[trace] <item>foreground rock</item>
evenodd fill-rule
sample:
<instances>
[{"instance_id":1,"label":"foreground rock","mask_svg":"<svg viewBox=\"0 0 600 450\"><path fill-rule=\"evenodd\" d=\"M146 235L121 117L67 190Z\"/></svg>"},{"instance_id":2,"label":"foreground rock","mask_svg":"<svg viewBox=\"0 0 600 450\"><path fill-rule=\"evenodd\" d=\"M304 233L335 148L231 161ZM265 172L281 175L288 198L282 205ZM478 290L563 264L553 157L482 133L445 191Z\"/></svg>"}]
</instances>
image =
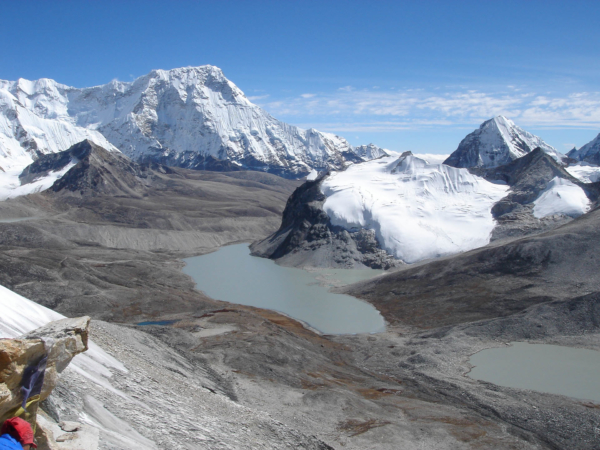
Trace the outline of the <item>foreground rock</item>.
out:
<instances>
[{"instance_id":1,"label":"foreground rock","mask_svg":"<svg viewBox=\"0 0 600 450\"><path fill-rule=\"evenodd\" d=\"M37 420L39 403L48 398L59 382L59 374L63 372L75 355L87 351L90 317L82 317L73 319L63 319L51 322L44 326L21 336L17 339L0 339L0 423L9 418L17 415L27 420L35 428ZM42 418L38 424L37 436L40 443L39 450L63 448L56 445L56 441L46 431L49 423ZM29 379L31 370L41 370L43 382L38 391L39 380L33 386L33 390L26 394L22 391L22 386L29 386L29 380L26 384L23 378ZM22 411L23 400L27 400L27 407ZM8 319L4 311L4 320Z\"/></svg>"}]
</instances>

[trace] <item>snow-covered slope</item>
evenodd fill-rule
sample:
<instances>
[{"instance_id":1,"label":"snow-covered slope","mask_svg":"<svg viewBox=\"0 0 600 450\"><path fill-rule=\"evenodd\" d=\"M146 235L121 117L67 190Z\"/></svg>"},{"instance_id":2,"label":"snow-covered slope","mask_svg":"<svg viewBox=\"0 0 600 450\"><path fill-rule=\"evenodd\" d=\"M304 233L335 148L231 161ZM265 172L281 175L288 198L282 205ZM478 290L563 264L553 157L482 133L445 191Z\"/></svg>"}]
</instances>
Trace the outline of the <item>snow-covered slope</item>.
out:
<instances>
[{"instance_id":1,"label":"snow-covered slope","mask_svg":"<svg viewBox=\"0 0 600 450\"><path fill-rule=\"evenodd\" d=\"M465 137L456 149L444 163L454 167L479 167L490 168L499 166L521 157L539 147L551 156L558 162L562 162L567 158L538 137L518 127L510 120L503 116L497 116L485 122L476 130Z\"/></svg>"},{"instance_id":2,"label":"snow-covered slope","mask_svg":"<svg viewBox=\"0 0 600 450\"><path fill-rule=\"evenodd\" d=\"M92 128L85 128L78 125L75 118L68 113L68 93L73 89L48 79L33 81L20 79L16 82L0 81L0 169L6 171L25 167L40 155L65 150L76 143L88 139L111 151L116 150L102 134Z\"/></svg>"},{"instance_id":3,"label":"snow-covered slope","mask_svg":"<svg viewBox=\"0 0 600 450\"><path fill-rule=\"evenodd\" d=\"M50 188L53 184L73 167L77 162L72 161L60 170L50 172L44 176L40 177L29 183L23 183L19 177L22 172L23 168L14 168L8 169L4 172L0 171L0 202L12 198L44 191Z\"/></svg>"},{"instance_id":4,"label":"snow-covered slope","mask_svg":"<svg viewBox=\"0 0 600 450\"><path fill-rule=\"evenodd\" d=\"M563 214L574 218L582 215L589 211L590 207L590 202L583 189L570 181L559 177L556 177L549 182L547 187L534 202L533 214L537 218L541 218L555 214Z\"/></svg>"},{"instance_id":5,"label":"snow-covered slope","mask_svg":"<svg viewBox=\"0 0 600 450\"><path fill-rule=\"evenodd\" d=\"M509 186L493 184L462 169L440 164L430 164L408 152L399 157L391 156L349 167L346 171L333 173L322 182L321 189L327 198L323 207L333 224L352 230L362 228L374 229L379 243L383 248L396 257L408 263L469 250L487 244L495 224L491 211L492 205L506 195Z\"/></svg>"},{"instance_id":6,"label":"snow-covered slope","mask_svg":"<svg viewBox=\"0 0 600 450\"><path fill-rule=\"evenodd\" d=\"M165 70L155 70L131 82L114 81L105 85L81 89L65 86L48 79L29 81L21 79L15 82L0 81L0 166L25 165L39 152L44 153L61 151L84 139L89 139L105 148L112 148L106 140L134 160L158 160L169 164L195 168L201 166L207 157L230 161L239 166L297 176L309 173L311 169L341 169L348 157L357 158L352 147L344 138L312 129L304 130L277 120L247 99L241 90L224 76L221 70L212 65ZM360 152L369 154L370 146Z\"/></svg>"},{"instance_id":7,"label":"snow-covered slope","mask_svg":"<svg viewBox=\"0 0 600 450\"><path fill-rule=\"evenodd\" d=\"M565 168L566 171L579 180L585 183L592 183L600 181L600 166L599 166L582 161L580 163L574 164L569 166Z\"/></svg>"},{"instance_id":8,"label":"snow-covered slope","mask_svg":"<svg viewBox=\"0 0 600 450\"><path fill-rule=\"evenodd\" d=\"M43 326L52 321L64 319L65 316L25 298L0 285L0 338L14 338ZM126 372L127 370L122 363L112 357L90 340L88 344L89 349L84 353L76 356L71 364L80 372L84 372L88 378L95 379L100 375L110 374L106 368L111 368Z\"/></svg>"},{"instance_id":9,"label":"snow-covered slope","mask_svg":"<svg viewBox=\"0 0 600 450\"><path fill-rule=\"evenodd\" d=\"M567 153L567 156L580 161L586 161L595 164L600 165L600 133L598 136L578 150L574 149Z\"/></svg>"}]
</instances>

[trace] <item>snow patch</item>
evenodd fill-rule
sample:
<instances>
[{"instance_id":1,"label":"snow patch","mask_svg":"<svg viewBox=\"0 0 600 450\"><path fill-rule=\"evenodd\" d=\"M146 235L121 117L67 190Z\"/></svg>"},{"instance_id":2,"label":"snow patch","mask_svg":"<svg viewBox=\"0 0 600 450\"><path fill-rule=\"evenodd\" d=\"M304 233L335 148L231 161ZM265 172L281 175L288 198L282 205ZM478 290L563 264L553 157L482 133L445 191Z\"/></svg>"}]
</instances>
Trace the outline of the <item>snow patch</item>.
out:
<instances>
[{"instance_id":1,"label":"snow patch","mask_svg":"<svg viewBox=\"0 0 600 450\"><path fill-rule=\"evenodd\" d=\"M387 251L403 261L410 263L469 250L489 243L490 235L495 225L491 212L492 206L506 194L508 187L491 183L480 177L470 174L467 169L459 169L441 164L432 164L411 154L404 154L400 157L391 156L352 166L343 172L334 172L323 181L321 188L326 198L324 208L333 224L352 230L363 228L374 229L380 245Z\"/></svg>"},{"instance_id":2,"label":"snow patch","mask_svg":"<svg viewBox=\"0 0 600 450\"><path fill-rule=\"evenodd\" d=\"M533 213L536 218L541 218L555 214L563 214L573 217L577 217L582 215L589 211L590 207L590 202L582 188L563 178L556 177L549 182L547 187L534 202L534 206Z\"/></svg>"},{"instance_id":3,"label":"snow patch","mask_svg":"<svg viewBox=\"0 0 600 450\"><path fill-rule=\"evenodd\" d=\"M313 168L306 178L307 181L313 181L317 178L319 173L314 169Z\"/></svg>"},{"instance_id":4,"label":"snow patch","mask_svg":"<svg viewBox=\"0 0 600 450\"><path fill-rule=\"evenodd\" d=\"M72 161L59 171L51 172L44 177L39 178L30 183L22 185L19 176L25 167L15 167L4 172L0 171L0 201L2 201L20 196L41 192L48 189L59 179L71 169L77 162Z\"/></svg>"},{"instance_id":5,"label":"snow patch","mask_svg":"<svg viewBox=\"0 0 600 450\"><path fill-rule=\"evenodd\" d=\"M65 316L27 299L0 285L0 321L0 338L16 338L56 320L64 319ZM87 377L94 380L100 375L106 377L113 376L108 369L114 369L127 373L125 366L119 361L108 354L89 339L88 345L89 349L85 352L74 357L72 363L78 372L85 372Z\"/></svg>"},{"instance_id":6,"label":"snow patch","mask_svg":"<svg viewBox=\"0 0 600 450\"><path fill-rule=\"evenodd\" d=\"M591 183L600 181L600 166L590 164L583 162L567 167L566 170L568 172L574 177L585 183Z\"/></svg>"}]
</instances>

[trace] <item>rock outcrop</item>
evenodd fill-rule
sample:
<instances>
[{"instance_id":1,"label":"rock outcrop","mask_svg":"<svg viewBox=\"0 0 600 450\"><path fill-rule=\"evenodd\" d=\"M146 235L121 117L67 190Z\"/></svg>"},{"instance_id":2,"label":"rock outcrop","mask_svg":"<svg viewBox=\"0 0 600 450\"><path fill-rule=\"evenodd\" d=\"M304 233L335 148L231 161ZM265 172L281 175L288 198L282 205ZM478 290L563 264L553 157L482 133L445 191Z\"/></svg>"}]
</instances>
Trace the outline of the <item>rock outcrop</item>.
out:
<instances>
[{"instance_id":1,"label":"rock outcrop","mask_svg":"<svg viewBox=\"0 0 600 450\"><path fill-rule=\"evenodd\" d=\"M39 402L46 400L57 385L59 375L68 365L74 356L87 350L90 318L85 316L78 318L67 318L51 322L16 339L0 339L0 423L9 418L17 415L29 421L35 429ZM40 390L35 388L36 384L31 392L24 391L23 386L29 384L23 379L33 379L32 373L40 373L37 384L43 383ZM44 427L37 434L45 437ZM46 448L52 448L50 444L46 444ZM26 408L21 407L26 401Z\"/></svg>"},{"instance_id":2,"label":"rock outcrop","mask_svg":"<svg viewBox=\"0 0 600 450\"><path fill-rule=\"evenodd\" d=\"M540 147L524 156L505 165L489 169L479 168L471 168L471 172L494 182L501 182L510 186L509 194L493 206L492 212L497 223L492 235L492 240L509 237L517 237L548 230L570 221L573 218L565 214L557 214L541 218L536 218L533 213L534 203L547 188L550 182L557 177L581 188L592 202L596 202L600 193L599 184L585 184L575 178L565 170L566 169Z\"/></svg>"},{"instance_id":3,"label":"rock outcrop","mask_svg":"<svg viewBox=\"0 0 600 450\"><path fill-rule=\"evenodd\" d=\"M89 140L85 140L62 152L43 155L24 169L20 176L21 184L26 184L47 176L52 172L58 172L70 166L65 174L61 177L51 186L50 191L90 196L109 195L113 196L122 195L139 197L149 184L151 172L147 166L141 166L118 152L110 152Z\"/></svg>"},{"instance_id":4,"label":"rock outcrop","mask_svg":"<svg viewBox=\"0 0 600 450\"><path fill-rule=\"evenodd\" d=\"M333 225L323 207L326 197L321 191L321 182L329 173L325 173L314 181L307 181L295 191L288 200L279 230L265 239L252 245L251 249L254 255L278 260L280 264L299 267L306 266L340 268L365 268L386 269L402 264L380 247L373 230L362 229L352 232Z\"/></svg>"}]
</instances>

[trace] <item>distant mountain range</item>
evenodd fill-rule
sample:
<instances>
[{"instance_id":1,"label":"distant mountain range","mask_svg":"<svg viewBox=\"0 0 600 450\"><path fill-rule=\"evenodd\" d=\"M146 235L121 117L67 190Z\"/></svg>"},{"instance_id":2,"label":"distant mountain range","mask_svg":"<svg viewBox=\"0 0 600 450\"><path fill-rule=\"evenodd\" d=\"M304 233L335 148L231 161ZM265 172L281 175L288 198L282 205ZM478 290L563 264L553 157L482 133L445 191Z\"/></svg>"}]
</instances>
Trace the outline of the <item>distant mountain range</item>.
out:
<instances>
[{"instance_id":1,"label":"distant mountain range","mask_svg":"<svg viewBox=\"0 0 600 450\"><path fill-rule=\"evenodd\" d=\"M354 149L344 138L312 129L304 130L280 121L249 101L242 91L224 76L218 67L202 66L167 70L155 70L131 82L113 81L105 85L80 89L63 85L51 79L0 81L0 166L5 170L15 167L23 167L41 155L65 150L86 138L108 150L119 150L135 161L153 161L186 168L235 170L240 168L270 172L292 178L304 176L312 170L342 169L347 162L359 162L384 154L384 150L372 145Z\"/></svg>"}]
</instances>

